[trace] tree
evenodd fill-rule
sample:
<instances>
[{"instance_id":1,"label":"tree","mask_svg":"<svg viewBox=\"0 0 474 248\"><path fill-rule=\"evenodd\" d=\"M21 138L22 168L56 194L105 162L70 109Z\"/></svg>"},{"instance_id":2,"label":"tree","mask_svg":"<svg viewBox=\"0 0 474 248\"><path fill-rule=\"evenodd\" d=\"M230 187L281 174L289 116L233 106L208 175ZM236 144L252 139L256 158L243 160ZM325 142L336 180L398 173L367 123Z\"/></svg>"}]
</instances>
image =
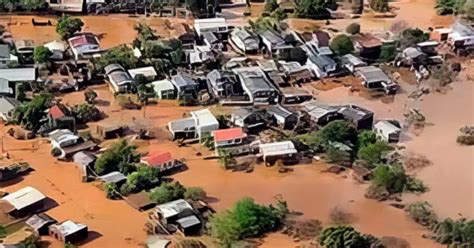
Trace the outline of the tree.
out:
<instances>
[{"instance_id":1,"label":"tree","mask_svg":"<svg viewBox=\"0 0 474 248\"><path fill-rule=\"evenodd\" d=\"M145 165L141 165L137 167L137 170L131 173L127 176L127 180L125 184L121 188L121 193L126 195L139 192L142 190L151 188L158 185L159 181L160 171L158 168Z\"/></svg>"},{"instance_id":2,"label":"tree","mask_svg":"<svg viewBox=\"0 0 474 248\"><path fill-rule=\"evenodd\" d=\"M360 233L351 226L343 226L333 226L325 228L322 230L319 236L319 244L325 247L336 248L344 248L348 247L353 248L364 248L368 247L378 239L370 235L365 235Z\"/></svg>"},{"instance_id":3,"label":"tree","mask_svg":"<svg viewBox=\"0 0 474 248\"><path fill-rule=\"evenodd\" d=\"M374 10L380 12L385 12L389 11L389 7L388 2L387 0L371 0L370 3L370 7Z\"/></svg>"},{"instance_id":4,"label":"tree","mask_svg":"<svg viewBox=\"0 0 474 248\"><path fill-rule=\"evenodd\" d=\"M185 199L198 200L203 200L205 199L207 195L203 188L199 187L189 187L188 189L187 187L185 194L184 192L184 197Z\"/></svg>"},{"instance_id":5,"label":"tree","mask_svg":"<svg viewBox=\"0 0 474 248\"><path fill-rule=\"evenodd\" d=\"M202 145L211 150L212 149L214 149L214 137L209 133L204 133L206 134L202 135L201 140Z\"/></svg>"},{"instance_id":6,"label":"tree","mask_svg":"<svg viewBox=\"0 0 474 248\"><path fill-rule=\"evenodd\" d=\"M327 19L331 16L329 12L325 7L326 0L299 0L299 1L295 1L295 13L296 17L300 18L317 19Z\"/></svg>"},{"instance_id":7,"label":"tree","mask_svg":"<svg viewBox=\"0 0 474 248\"><path fill-rule=\"evenodd\" d=\"M155 92L152 86L150 85L142 84L138 86L138 98L139 102L145 105L147 105L150 98L153 98L155 94Z\"/></svg>"},{"instance_id":8,"label":"tree","mask_svg":"<svg viewBox=\"0 0 474 248\"><path fill-rule=\"evenodd\" d=\"M121 45L116 47L109 49L103 54L99 58L95 58L92 60L96 70L102 72L107 65L112 64L118 64L122 66L126 69L134 68L138 65L138 60L135 56L132 49L125 45Z\"/></svg>"},{"instance_id":9,"label":"tree","mask_svg":"<svg viewBox=\"0 0 474 248\"><path fill-rule=\"evenodd\" d=\"M103 187L106 194L106 198L111 199L119 199L120 197L119 190L116 184L114 183L105 183Z\"/></svg>"},{"instance_id":10,"label":"tree","mask_svg":"<svg viewBox=\"0 0 474 248\"><path fill-rule=\"evenodd\" d=\"M46 116L45 111L51 106L51 102L53 98L51 94L41 94L34 97L32 101L19 105L14 111L14 120L24 128L30 130L37 131L41 125L40 120Z\"/></svg>"},{"instance_id":11,"label":"tree","mask_svg":"<svg viewBox=\"0 0 474 248\"><path fill-rule=\"evenodd\" d=\"M279 60L291 61L295 61L301 64L305 64L307 60L307 54L302 48L298 47L295 47L288 50L282 51L284 52L279 53L278 58L279 56Z\"/></svg>"},{"instance_id":12,"label":"tree","mask_svg":"<svg viewBox=\"0 0 474 248\"><path fill-rule=\"evenodd\" d=\"M349 152L336 148L335 146L329 145L329 146L327 149L326 154L330 162L337 164L343 165L351 162L351 155Z\"/></svg>"},{"instance_id":13,"label":"tree","mask_svg":"<svg viewBox=\"0 0 474 248\"><path fill-rule=\"evenodd\" d=\"M138 37L137 38L141 45L142 44L148 40L154 40L157 38L150 26L145 22L142 21L142 22L137 23L134 28L138 33Z\"/></svg>"},{"instance_id":14,"label":"tree","mask_svg":"<svg viewBox=\"0 0 474 248\"><path fill-rule=\"evenodd\" d=\"M265 0L264 11L264 12L271 13L276 10L279 6L276 0Z\"/></svg>"},{"instance_id":15,"label":"tree","mask_svg":"<svg viewBox=\"0 0 474 248\"><path fill-rule=\"evenodd\" d=\"M428 202L424 201L422 202L417 202L411 203L405 207L405 210L410 217L416 222L423 226L431 226L437 222L437 217L435 213L432 209L432 207Z\"/></svg>"},{"instance_id":16,"label":"tree","mask_svg":"<svg viewBox=\"0 0 474 248\"><path fill-rule=\"evenodd\" d=\"M221 149L219 152L220 157L219 158L220 163L224 166L225 169L229 169L228 168L236 163L236 161L234 157L229 151Z\"/></svg>"},{"instance_id":17,"label":"tree","mask_svg":"<svg viewBox=\"0 0 474 248\"><path fill-rule=\"evenodd\" d=\"M24 102L26 99L26 92L25 94L26 89L25 85L23 83L19 83L17 87L17 92L16 99L21 102Z\"/></svg>"},{"instance_id":18,"label":"tree","mask_svg":"<svg viewBox=\"0 0 474 248\"><path fill-rule=\"evenodd\" d=\"M90 104L94 104L98 95L93 89L89 88L88 89L84 91L84 97L86 102Z\"/></svg>"},{"instance_id":19,"label":"tree","mask_svg":"<svg viewBox=\"0 0 474 248\"><path fill-rule=\"evenodd\" d=\"M404 30L401 34L400 41L399 41L401 49L402 49L413 46L421 42L423 42L429 39L429 34L425 33L420 29L416 28L409 28Z\"/></svg>"},{"instance_id":20,"label":"tree","mask_svg":"<svg viewBox=\"0 0 474 248\"><path fill-rule=\"evenodd\" d=\"M186 191L185 187L183 186L178 182L173 182L169 183L164 183L158 187L152 189L149 194L152 201L157 204L161 204L169 202L175 200L184 198L184 195Z\"/></svg>"},{"instance_id":21,"label":"tree","mask_svg":"<svg viewBox=\"0 0 474 248\"><path fill-rule=\"evenodd\" d=\"M254 200L250 198L244 198L239 201L230 209L213 215L209 220L210 232L212 236L218 239L223 246L229 247L237 241L246 238L257 237L265 233L272 231L280 225L286 217L288 210L285 203L281 202L275 207L256 204Z\"/></svg>"},{"instance_id":22,"label":"tree","mask_svg":"<svg viewBox=\"0 0 474 248\"><path fill-rule=\"evenodd\" d=\"M136 170L134 163L139 163L140 155L136 153L136 146L129 145L125 139L122 139L112 145L112 147L102 154L97 160L94 166L94 169L97 174L102 175L115 171L119 171L126 175Z\"/></svg>"},{"instance_id":23,"label":"tree","mask_svg":"<svg viewBox=\"0 0 474 248\"><path fill-rule=\"evenodd\" d=\"M468 19L470 21L474 21L474 1L470 0L467 0L465 4L463 9L463 13L465 14L466 19Z\"/></svg>"},{"instance_id":24,"label":"tree","mask_svg":"<svg viewBox=\"0 0 474 248\"><path fill-rule=\"evenodd\" d=\"M356 23L352 23L346 27L346 32L353 35L359 33L360 33L360 28L361 30L360 24Z\"/></svg>"},{"instance_id":25,"label":"tree","mask_svg":"<svg viewBox=\"0 0 474 248\"><path fill-rule=\"evenodd\" d=\"M357 145L359 149L366 146L370 144L375 144L373 143L377 142L377 137L375 132L370 130L364 130L358 134L358 141Z\"/></svg>"},{"instance_id":26,"label":"tree","mask_svg":"<svg viewBox=\"0 0 474 248\"><path fill-rule=\"evenodd\" d=\"M397 54L396 44L388 44L384 43L381 47L380 57L381 61L386 62L393 61L395 58Z\"/></svg>"},{"instance_id":27,"label":"tree","mask_svg":"<svg viewBox=\"0 0 474 248\"><path fill-rule=\"evenodd\" d=\"M0 225L0 238L3 238L7 236L7 233L4 226Z\"/></svg>"},{"instance_id":28,"label":"tree","mask_svg":"<svg viewBox=\"0 0 474 248\"><path fill-rule=\"evenodd\" d=\"M409 192L417 192L421 193L426 191L427 189L420 180L406 174L402 166L398 165L379 165L375 168L371 182L371 187L369 187L369 191L385 191L389 194L403 193L404 191Z\"/></svg>"},{"instance_id":29,"label":"tree","mask_svg":"<svg viewBox=\"0 0 474 248\"><path fill-rule=\"evenodd\" d=\"M390 149L389 145L384 141L377 141L377 142L370 144L368 144L360 148L357 154L357 157L362 160L366 162L367 166L369 166L369 169L374 168L378 163L382 162L384 156Z\"/></svg>"},{"instance_id":30,"label":"tree","mask_svg":"<svg viewBox=\"0 0 474 248\"><path fill-rule=\"evenodd\" d=\"M353 45L352 40L349 36L342 34L340 34L333 38L333 39L330 44L330 47L337 55L342 56L351 53L354 49Z\"/></svg>"},{"instance_id":31,"label":"tree","mask_svg":"<svg viewBox=\"0 0 474 248\"><path fill-rule=\"evenodd\" d=\"M337 120L331 122L324 127L319 131L319 134L324 146L328 146L330 142L337 142L345 144L354 147L357 143L357 131L349 122L342 120Z\"/></svg>"},{"instance_id":32,"label":"tree","mask_svg":"<svg viewBox=\"0 0 474 248\"><path fill-rule=\"evenodd\" d=\"M84 24L80 18L71 17L67 15L63 15L63 16L59 18L56 27L56 31L63 40L68 40L75 33L81 30L84 25Z\"/></svg>"},{"instance_id":33,"label":"tree","mask_svg":"<svg viewBox=\"0 0 474 248\"><path fill-rule=\"evenodd\" d=\"M43 46L37 46L39 47L35 47L33 57L34 57L34 61L39 64L42 64L50 61L50 56L51 58L52 53L47 47Z\"/></svg>"},{"instance_id":34,"label":"tree","mask_svg":"<svg viewBox=\"0 0 474 248\"><path fill-rule=\"evenodd\" d=\"M462 12L465 4L471 0L437 0L436 3L435 8L437 9L437 13L440 15L458 14Z\"/></svg>"},{"instance_id":35,"label":"tree","mask_svg":"<svg viewBox=\"0 0 474 248\"><path fill-rule=\"evenodd\" d=\"M71 110L72 114L75 118L78 123L86 123L92 121L97 121L101 119L102 115L101 111L94 105L87 103L81 103L83 104L74 105Z\"/></svg>"}]
</instances>

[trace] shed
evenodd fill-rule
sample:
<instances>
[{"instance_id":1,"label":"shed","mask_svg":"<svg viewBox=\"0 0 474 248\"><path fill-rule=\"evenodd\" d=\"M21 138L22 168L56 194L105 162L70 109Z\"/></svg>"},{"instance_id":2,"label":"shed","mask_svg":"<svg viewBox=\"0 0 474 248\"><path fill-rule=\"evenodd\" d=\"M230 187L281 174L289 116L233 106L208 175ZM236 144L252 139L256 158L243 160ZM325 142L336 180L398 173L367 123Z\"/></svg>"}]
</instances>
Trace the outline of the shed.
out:
<instances>
[{"instance_id":1,"label":"shed","mask_svg":"<svg viewBox=\"0 0 474 248\"><path fill-rule=\"evenodd\" d=\"M27 186L8 195L0 199L0 208L4 212L9 214L17 218L25 216L36 212L43 208L44 202L46 196L38 190L30 186Z\"/></svg>"},{"instance_id":2,"label":"shed","mask_svg":"<svg viewBox=\"0 0 474 248\"><path fill-rule=\"evenodd\" d=\"M14 98L6 97L0 97L0 119L1 117L4 121L8 120L9 113L15 109L15 108L21 104L21 103Z\"/></svg>"},{"instance_id":3,"label":"shed","mask_svg":"<svg viewBox=\"0 0 474 248\"><path fill-rule=\"evenodd\" d=\"M186 217L178 219L176 222L178 225L178 229L186 236L199 234L199 233L201 229L201 222L195 215L191 215Z\"/></svg>"},{"instance_id":4,"label":"shed","mask_svg":"<svg viewBox=\"0 0 474 248\"><path fill-rule=\"evenodd\" d=\"M160 217L161 221L166 224L171 224L180 219L185 217L190 216L195 214L195 211L191 205L186 201L182 199L178 199L178 200L173 201L156 206L156 211Z\"/></svg>"},{"instance_id":5,"label":"shed","mask_svg":"<svg viewBox=\"0 0 474 248\"><path fill-rule=\"evenodd\" d=\"M264 162L267 164L273 164L276 160L291 157L293 157L297 152L293 143L294 142L288 141L283 141L281 142L270 143L264 144L260 144L259 147L260 154L262 154Z\"/></svg>"},{"instance_id":6,"label":"shed","mask_svg":"<svg viewBox=\"0 0 474 248\"><path fill-rule=\"evenodd\" d=\"M150 84L154 87L153 88L159 99L176 99L176 90L173 84L170 80L166 79L163 80L157 81L155 81Z\"/></svg>"},{"instance_id":7,"label":"shed","mask_svg":"<svg viewBox=\"0 0 474 248\"><path fill-rule=\"evenodd\" d=\"M87 225L82 224L69 220L60 223L51 225L49 228L49 234L55 238L65 243L75 243L83 240L88 237L88 229Z\"/></svg>"},{"instance_id":8,"label":"shed","mask_svg":"<svg viewBox=\"0 0 474 248\"><path fill-rule=\"evenodd\" d=\"M48 215L44 213L40 213L32 216L26 220L25 224L35 231L38 235L42 236L43 235L48 235L50 225L57 223L57 221Z\"/></svg>"},{"instance_id":9,"label":"shed","mask_svg":"<svg viewBox=\"0 0 474 248\"><path fill-rule=\"evenodd\" d=\"M127 177L120 172L116 171L115 171L99 177L104 183L112 183L119 184L127 180Z\"/></svg>"},{"instance_id":10,"label":"shed","mask_svg":"<svg viewBox=\"0 0 474 248\"><path fill-rule=\"evenodd\" d=\"M36 80L36 69L34 68L3 68L5 69L0 69L0 78L6 79L10 82L31 82Z\"/></svg>"},{"instance_id":11,"label":"shed","mask_svg":"<svg viewBox=\"0 0 474 248\"><path fill-rule=\"evenodd\" d=\"M399 121L387 120L381 120L374 124L374 130L376 133L378 137L387 142L392 143L392 142L397 143L399 140L401 132L401 128L399 123L397 122Z\"/></svg>"},{"instance_id":12,"label":"shed","mask_svg":"<svg viewBox=\"0 0 474 248\"><path fill-rule=\"evenodd\" d=\"M128 70L128 72L132 78L136 79L136 76L140 74L144 76L149 80L153 80L158 75L156 71L153 66L149 66L147 67L137 68Z\"/></svg>"},{"instance_id":13,"label":"shed","mask_svg":"<svg viewBox=\"0 0 474 248\"><path fill-rule=\"evenodd\" d=\"M374 113L371 111L361 107L354 105L348 105L344 106L341 106L338 112L342 114L344 118L345 119L353 124L356 129L370 129L372 128Z\"/></svg>"},{"instance_id":14,"label":"shed","mask_svg":"<svg viewBox=\"0 0 474 248\"><path fill-rule=\"evenodd\" d=\"M140 211L144 211L149 209L155 205L155 204L150 198L148 193L143 191L138 193L128 195L125 199L128 204L134 208Z\"/></svg>"},{"instance_id":15,"label":"shed","mask_svg":"<svg viewBox=\"0 0 474 248\"><path fill-rule=\"evenodd\" d=\"M281 126L285 129L293 129L296 125L298 122L298 114L280 105L271 105L267 110L268 113L272 115L276 121L277 124Z\"/></svg>"}]
</instances>

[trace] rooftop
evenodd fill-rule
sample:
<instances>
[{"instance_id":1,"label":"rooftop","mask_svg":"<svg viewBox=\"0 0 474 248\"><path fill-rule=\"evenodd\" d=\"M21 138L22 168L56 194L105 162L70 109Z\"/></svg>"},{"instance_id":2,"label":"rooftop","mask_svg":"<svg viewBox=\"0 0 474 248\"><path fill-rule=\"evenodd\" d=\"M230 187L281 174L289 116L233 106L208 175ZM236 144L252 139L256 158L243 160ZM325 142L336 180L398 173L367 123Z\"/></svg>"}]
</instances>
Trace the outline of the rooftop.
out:
<instances>
[{"instance_id":1,"label":"rooftop","mask_svg":"<svg viewBox=\"0 0 474 248\"><path fill-rule=\"evenodd\" d=\"M83 33L69 39L68 41L71 45L73 47L77 47L87 45L94 45L98 46L99 44L97 41L96 36L90 33Z\"/></svg>"},{"instance_id":2,"label":"rooftop","mask_svg":"<svg viewBox=\"0 0 474 248\"><path fill-rule=\"evenodd\" d=\"M156 209L162 214L164 218L167 218L178 215L178 214L187 210L193 210L192 206L186 201L182 199L178 199L178 200L173 201L163 204L156 206Z\"/></svg>"},{"instance_id":3,"label":"rooftop","mask_svg":"<svg viewBox=\"0 0 474 248\"><path fill-rule=\"evenodd\" d=\"M33 67L29 68L10 68L0 69L0 78L3 78L11 82L26 81L35 81L36 79L36 69Z\"/></svg>"},{"instance_id":4,"label":"rooftop","mask_svg":"<svg viewBox=\"0 0 474 248\"><path fill-rule=\"evenodd\" d=\"M117 171L116 171L109 173L105 175L99 177L100 179L106 183L117 183L123 181L127 179L127 177L121 173Z\"/></svg>"},{"instance_id":5,"label":"rooftop","mask_svg":"<svg viewBox=\"0 0 474 248\"><path fill-rule=\"evenodd\" d=\"M264 144L260 144L259 147L261 153L265 156L271 156L287 154L292 154L297 153L297 151L292 141L283 141L281 142L270 143Z\"/></svg>"},{"instance_id":6,"label":"rooftop","mask_svg":"<svg viewBox=\"0 0 474 248\"><path fill-rule=\"evenodd\" d=\"M295 113L280 105L272 105L266 110L270 113L274 115L278 115L283 117L285 118L295 114Z\"/></svg>"},{"instance_id":7,"label":"rooftop","mask_svg":"<svg viewBox=\"0 0 474 248\"><path fill-rule=\"evenodd\" d=\"M358 43L362 46L366 48L371 48L378 47L382 45L382 41L378 38L370 34L356 34L352 36L352 39L353 41Z\"/></svg>"},{"instance_id":8,"label":"rooftop","mask_svg":"<svg viewBox=\"0 0 474 248\"><path fill-rule=\"evenodd\" d=\"M364 79L367 83L376 82L389 82L390 80L386 74L380 68L373 66L366 66L364 67L360 67L356 69L356 73L363 77Z\"/></svg>"},{"instance_id":9,"label":"rooftop","mask_svg":"<svg viewBox=\"0 0 474 248\"><path fill-rule=\"evenodd\" d=\"M228 129L224 129L213 131L214 141L218 142L236 139L243 138L245 138L247 135L243 130L242 128L230 128Z\"/></svg>"},{"instance_id":10,"label":"rooftop","mask_svg":"<svg viewBox=\"0 0 474 248\"><path fill-rule=\"evenodd\" d=\"M54 106L49 109L49 113L53 119L58 119L65 116L65 114L58 105L56 105Z\"/></svg>"},{"instance_id":11,"label":"rooftop","mask_svg":"<svg viewBox=\"0 0 474 248\"><path fill-rule=\"evenodd\" d=\"M374 127L378 129L383 130L383 132L388 133L393 133L398 132L402 129L401 128L395 125L390 121L386 120L381 120L374 124Z\"/></svg>"},{"instance_id":12,"label":"rooftop","mask_svg":"<svg viewBox=\"0 0 474 248\"><path fill-rule=\"evenodd\" d=\"M186 228L201 224L200 220L194 215L190 215L192 216L189 216L179 219L176 221L181 227Z\"/></svg>"},{"instance_id":13,"label":"rooftop","mask_svg":"<svg viewBox=\"0 0 474 248\"><path fill-rule=\"evenodd\" d=\"M135 79L136 75L141 74L145 76L146 77L156 77L157 75L157 73L153 66L149 66L147 67L137 68L128 70L128 72L133 79L134 77Z\"/></svg>"},{"instance_id":14,"label":"rooftop","mask_svg":"<svg viewBox=\"0 0 474 248\"><path fill-rule=\"evenodd\" d=\"M195 119L197 127L198 126L202 126L219 125L219 123L215 117L211 112L209 109L202 109L200 110L192 111L190 112L194 119Z\"/></svg>"},{"instance_id":15,"label":"rooftop","mask_svg":"<svg viewBox=\"0 0 474 248\"><path fill-rule=\"evenodd\" d=\"M198 84L192 79L192 78L189 74L180 72L176 75L172 77L172 81L177 87L194 86Z\"/></svg>"},{"instance_id":16,"label":"rooftop","mask_svg":"<svg viewBox=\"0 0 474 248\"><path fill-rule=\"evenodd\" d=\"M37 230L45 225L50 224L56 223L57 221L48 215L44 213L40 213L32 216L28 219L26 220L26 224L32 228L36 230Z\"/></svg>"},{"instance_id":17,"label":"rooftop","mask_svg":"<svg viewBox=\"0 0 474 248\"><path fill-rule=\"evenodd\" d=\"M151 152L146 156L141 159L146 162L148 165L153 166L157 166L170 161L173 159L171 153L167 151L155 151Z\"/></svg>"},{"instance_id":18,"label":"rooftop","mask_svg":"<svg viewBox=\"0 0 474 248\"><path fill-rule=\"evenodd\" d=\"M58 224L54 224L53 226L55 226L63 236L67 236L75 233L87 228L87 226L83 224L77 223L70 220L68 220Z\"/></svg>"},{"instance_id":19,"label":"rooftop","mask_svg":"<svg viewBox=\"0 0 474 248\"><path fill-rule=\"evenodd\" d=\"M32 205L45 199L46 199L46 196L36 189L32 187L28 186L27 186L6 196L0 200L5 201L12 205L15 209L16 210L20 210L24 208Z\"/></svg>"},{"instance_id":20,"label":"rooftop","mask_svg":"<svg viewBox=\"0 0 474 248\"><path fill-rule=\"evenodd\" d=\"M375 114L371 111L361 107L354 105L348 105L344 106L341 106L338 112L349 118L353 120L358 120L366 118L374 115Z\"/></svg>"}]
</instances>

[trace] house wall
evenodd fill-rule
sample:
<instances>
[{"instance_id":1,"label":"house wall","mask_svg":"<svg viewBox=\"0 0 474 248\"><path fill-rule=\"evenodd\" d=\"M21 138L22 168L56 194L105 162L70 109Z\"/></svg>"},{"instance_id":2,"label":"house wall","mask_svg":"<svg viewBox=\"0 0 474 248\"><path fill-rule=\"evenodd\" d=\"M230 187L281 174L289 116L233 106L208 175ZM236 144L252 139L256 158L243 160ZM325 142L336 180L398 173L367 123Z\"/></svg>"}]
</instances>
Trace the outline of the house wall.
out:
<instances>
[{"instance_id":1,"label":"house wall","mask_svg":"<svg viewBox=\"0 0 474 248\"><path fill-rule=\"evenodd\" d=\"M44 200L38 202L24 208L20 210L15 210L9 214L11 215L11 216L18 219L18 218L22 218L36 213L40 211L44 208Z\"/></svg>"},{"instance_id":2,"label":"house wall","mask_svg":"<svg viewBox=\"0 0 474 248\"><path fill-rule=\"evenodd\" d=\"M85 228L77 232L64 237L63 236L63 241L66 243L76 243L85 239L88 237L88 228Z\"/></svg>"}]
</instances>

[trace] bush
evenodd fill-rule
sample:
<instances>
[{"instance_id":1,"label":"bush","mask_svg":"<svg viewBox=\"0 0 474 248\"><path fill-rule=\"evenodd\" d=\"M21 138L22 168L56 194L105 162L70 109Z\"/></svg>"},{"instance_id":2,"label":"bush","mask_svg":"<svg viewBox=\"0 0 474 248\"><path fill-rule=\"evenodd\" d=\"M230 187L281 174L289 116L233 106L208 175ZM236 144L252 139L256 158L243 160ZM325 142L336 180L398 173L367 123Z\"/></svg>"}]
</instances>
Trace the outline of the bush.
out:
<instances>
[{"instance_id":1,"label":"bush","mask_svg":"<svg viewBox=\"0 0 474 248\"><path fill-rule=\"evenodd\" d=\"M330 14L329 12L325 7L325 1L317 0L301 0L295 2L295 10L294 12L296 17L300 18L317 19L326 19L330 18Z\"/></svg>"},{"instance_id":2,"label":"bush","mask_svg":"<svg viewBox=\"0 0 474 248\"><path fill-rule=\"evenodd\" d=\"M448 218L432 226L431 230L434 234L430 237L437 242L442 244L446 244L450 247L471 247L474 243L474 220L465 220L467 219L453 220Z\"/></svg>"},{"instance_id":3,"label":"bush","mask_svg":"<svg viewBox=\"0 0 474 248\"><path fill-rule=\"evenodd\" d=\"M370 7L374 10L380 12L385 12L389 11L389 9L388 0L370 0Z\"/></svg>"},{"instance_id":4,"label":"bush","mask_svg":"<svg viewBox=\"0 0 474 248\"><path fill-rule=\"evenodd\" d=\"M356 23L352 23L346 27L346 32L353 35L354 34L360 33L360 28L361 30L360 24Z\"/></svg>"},{"instance_id":5,"label":"bush","mask_svg":"<svg viewBox=\"0 0 474 248\"><path fill-rule=\"evenodd\" d=\"M328 146L330 142L337 142L345 144L354 147L357 143L357 131L349 122L342 120L337 120L331 122L324 127L319 131L320 138L325 147L329 147Z\"/></svg>"},{"instance_id":6,"label":"bush","mask_svg":"<svg viewBox=\"0 0 474 248\"><path fill-rule=\"evenodd\" d=\"M72 114L75 118L78 123L86 123L92 121L97 121L101 119L102 115L101 111L94 105L87 103L77 105L73 106L71 110Z\"/></svg>"},{"instance_id":7,"label":"bush","mask_svg":"<svg viewBox=\"0 0 474 248\"><path fill-rule=\"evenodd\" d=\"M467 3L471 0L437 0L436 2L435 9L436 7L438 15L443 15L458 14L462 12L464 7L465 3Z\"/></svg>"},{"instance_id":8,"label":"bush","mask_svg":"<svg viewBox=\"0 0 474 248\"><path fill-rule=\"evenodd\" d=\"M397 54L396 44L384 44L381 46L380 59L381 61L386 62L393 61L395 58Z\"/></svg>"},{"instance_id":9,"label":"bush","mask_svg":"<svg viewBox=\"0 0 474 248\"><path fill-rule=\"evenodd\" d=\"M365 235L360 233L350 226L331 226L333 227L328 227L322 230L319 237L319 243L321 246L328 247L340 248L347 247L370 247L372 243L374 243L377 239L370 235Z\"/></svg>"},{"instance_id":10,"label":"bush","mask_svg":"<svg viewBox=\"0 0 474 248\"><path fill-rule=\"evenodd\" d=\"M425 41L429 39L429 34L425 33L420 29L416 28L409 28L404 30L401 34L400 41L399 40L401 49L404 49L408 47L414 46L419 43Z\"/></svg>"},{"instance_id":11,"label":"bush","mask_svg":"<svg viewBox=\"0 0 474 248\"><path fill-rule=\"evenodd\" d=\"M145 165L139 165L137 170L131 173L127 176L127 180L125 184L121 190L123 190L122 194L126 195L132 193L137 193L143 190L145 190L158 185L159 181L160 171L158 168Z\"/></svg>"},{"instance_id":12,"label":"bush","mask_svg":"<svg viewBox=\"0 0 474 248\"><path fill-rule=\"evenodd\" d=\"M416 222L423 226L430 226L436 223L437 221L437 217L431 206L428 202L424 201L425 202L415 202L410 204L405 207L405 210L410 217Z\"/></svg>"},{"instance_id":13,"label":"bush","mask_svg":"<svg viewBox=\"0 0 474 248\"><path fill-rule=\"evenodd\" d=\"M352 40L349 36L342 34L340 34L333 38L330 44L330 47L337 55L342 56L351 53L354 49L353 45Z\"/></svg>"},{"instance_id":14,"label":"bush","mask_svg":"<svg viewBox=\"0 0 474 248\"><path fill-rule=\"evenodd\" d=\"M70 38L73 34L81 30L84 25L84 24L80 18L71 17L67 15L62 15L64 16L60 17L57 23L56 27L56 31L60 37L64 40L66 40Z\"/></svg>"},{"instance_id":15,"label":"bush","mask_svg":"<svg viewBox=\"0 0 474 248\"><path fill-rule=\"evenodd\" d=\"M275 207L256 204L252 198L244 198L234 204L234 205L231 209L215 214L210 218L209 225L211 235L218 240L224 246L229 247L239 240L247 238L256 237L268 232L272 231L282 223L288 212L285 202L281 202Z\"/></svg>"},{"instance_id":16,"label":"bush","mask_svg":"<svg viewBox=\"0 0 474 248\"><path fill-rule=\"evenodd\" d=\"M105 183L103 187L106 194L106 198L111 199L119 199L120 197L119 190L116 184L114 183Z\"/></svg>"},{"instance_id":17,"label":"bush","mask_svg":"<svg viewBox=\"0 0 474 248\"><path fill-rule=\"evenodd\" d=\"M136 170L134 163L139 163L140 155L136 153L136 147L128 145L127 140L122 139L117 142L109 149L100 156L97 160L94 166L94 171L99 175L103 175L115 171L119 171L126 175Z\"/></svg>"},{"instance_id":18,"label":"bush","mask_svg":"<svg viewBox=\"0 0 474 248\"><path fill-rule=\"evenodd\" d=\"M173 182L171 183L164 183L158 187L155 188L151 190L149 194L152 201L157 204L161 204L169 202L175 200L184 198L184 195L186 191L185 187L183 186L178 182Z\"/></svg>"},{"instance_id":19,"label":"bush","mask_svg":"<svg viewBox=\"0 0 474 248\"><path fill-rule=\"evenodd\" d=\"M378 142L372 144L368 144L360 148L357 154L357 157L362 160L366 162L365 164L369 166L369 169L374 168L378 163L382 162L384 155L386 155L390 148L386 142L382 141L376 141Z\"/></svg>"},{"instance_id":20,"label":"bush","mask_svg":"<svg viewBox=\"0 0 474 248\"><path fill-rule=\"evenodd\" d=\"M198 200L203 200L205 199L207 195L203 188L199 187L189 187L188 189L187 187L185 194L184 192L184 197L185 199Z\"/></svg>"},{"instance_id":21,"label":"bush","mask_svg":"<svg viewBox=\"0 0 474 248\"><path fill-rule=\"evenodd\" d=\"M370 144L373 144L377 142L377 136L375 132L370 130L364 130L358 134L358 141L357 146L359 149L366 146Z\"/></svg>"},{"instance_id":22,"label":"bush","mask_svg":"<svg viewBox=\"0 0 474 248\"><path fill-rule=\"evenodd\" d=\"M326 154L328 158L328 160L332 163L343 165L345 165L351 162L351 155L349 152L341 150L333 146L329 145L328 150L327 148Z\"/></svg>"},{"instance_id":23,"label":"bush","mask_svg":"<svg viewBox=\"0 0 474 248\"><path fill-rule=\"evenodd\" d=\"M407 183L407 176L401 166L384 165L380 165L376 167L372 181L372 184L376 185L376 186L385 188L390 194L398 193L402 193Z\"/></svg>"},{"instance_id":24,"label":"bush","mask_svg":"<svg viewBox=\"0 0 474 248\"><path fill-rule=\"evenodd\" d=\"M49 61L52 54L52 53L47 47L43 46L37 46L39 47L35 47L33 57L35 62L39 64L45 63Z\"/></svg>"}]
</instances>

